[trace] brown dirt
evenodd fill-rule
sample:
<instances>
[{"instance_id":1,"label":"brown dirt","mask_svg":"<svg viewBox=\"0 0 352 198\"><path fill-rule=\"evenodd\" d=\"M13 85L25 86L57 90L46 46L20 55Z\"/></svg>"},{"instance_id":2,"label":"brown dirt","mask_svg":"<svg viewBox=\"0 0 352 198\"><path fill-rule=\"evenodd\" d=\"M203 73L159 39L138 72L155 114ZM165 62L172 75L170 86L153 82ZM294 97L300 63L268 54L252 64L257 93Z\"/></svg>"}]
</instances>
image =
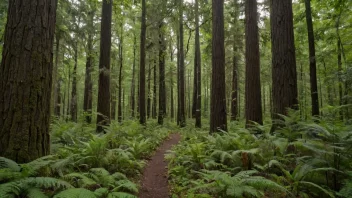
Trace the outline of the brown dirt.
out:
<instances>
[{"instance_id":1,"label":"brown dirt","mask_svg":"<svg viewBox=\"0 0 352 198\"><path fill-rule=\"evenodd\" d=\"M179 134L172 134L169 139L162 144L148 163L144 171L141 183L141 187L140 192L138 198L169 198L169 193L167 173L167 163L164 158L167 151L171 149L173 145L177 144L180 141L181 137Z\"/></svg>"}]
</instances>

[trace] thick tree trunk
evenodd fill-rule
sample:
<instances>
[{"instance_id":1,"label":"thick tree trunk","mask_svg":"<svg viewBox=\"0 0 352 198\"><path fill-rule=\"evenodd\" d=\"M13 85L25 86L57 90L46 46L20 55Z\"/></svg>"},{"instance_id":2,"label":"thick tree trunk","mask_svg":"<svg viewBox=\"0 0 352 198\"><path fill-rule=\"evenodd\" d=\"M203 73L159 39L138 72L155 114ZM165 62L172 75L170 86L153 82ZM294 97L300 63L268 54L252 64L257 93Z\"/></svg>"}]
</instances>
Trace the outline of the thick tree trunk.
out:
<instances>
[{"instance_id":1,"label":"thick tree trunk","mask_svg":"<svg viewBox=\"0 0 352 198\"><path fill-rule=\"evenodd\" d=\"M213 16L212 20L213 25L212 36L212 75L211 98L211 107L210 132L212 133L217 132L221 130L227 131L227 114L226 110L225 75L225 58L224 35L224 0L212 0L212 4Z\"/></svg>"},{"instance_id":2,"label":"thick tree trunk","mask_svg":"<svg viewBox=\"0 0 352 198\"><path fill-rule=\"evenodd\" d=\"M195 61L194 66L195 64L194 77L195 77L194 84L195 89L194 94L193 103L194 113L196 120L195 126L200 129L202 125L201 122L201 89L201 59L200 40L199 19L199 0L195 0L195 20L196 24L195 43Z\"/></svg>"},{"instance_id":3,"label":"thick tree trunk","mask_svg":"<svg viewBox=\"0 0 352 198\"><path fill-rule=\"evenodd\" d=\"M157 72L156 57L154 57L153 75L153 92L152 97L153 101L152 108L152 118L155 119L157 118L157 97L156 99L157 91Z\"/></svg>"},{"instance_id":4,"label":"thick tree trunk","mask_svg":"<svg viewBox=\"0 0 352 198\"><path fill-rule=\"evenodd\" d=\"M235 42L233 47L234 51L233 63L232 80L232 87L231 104L231 121L236 121L238 118L238 67L237 48Z\"/></svg>"},{"instance_id":5,"label":"thick tree trunk","mask_svg":"<svg viewBox=\"0 0 352 198\"><path fill-rule=\"evenodd\" d=\"M164 25L163 22L160 22L159 27L159 104L158 123L159 125L163 125L164 119L165 114L166 116L166 99L165 71L165 44L163 32L164 31L163 29Z\"/></svg>"},{"instance_id":6,"label":"thick tree trunk","mask_svg":"<svg viewBox=\"0 0 352 198\"><path fill-rule=\"evenodd\" d=\"M306 17L308 33L309 50L310 70L310 81L311 91L312 111L312 116L318 117L320 113L319 106L319 99L317 81L316 60L315 49L315 45L314 32L312 18L311 7L310 0L305 0L306 13Z\"/></svg>"},{"instance_id":7,"label":"thick tree trunk","mask_svg":"<svg viewBox=\"0 0 352 198\"><path fill-rule=\"evenodd\" d=\"M185 76L184 57L184 41L183 22L183 0L180 0L179 7L179 37L180 35L179 42L179 46L180 50L179 55L180 60L179 61L179 71L178 75L179 81L179 124L180 127L184 127L186 126L185 107Z\"/></svg>"},{"instance_id":8,"label":"thick tree trunk","mask_svg":"<svg viewBox=\"0 0 352 198\"><path fill-rule=\"evenodd\" d=\"M106 126L110 124L111 113L110 104L110 97L111 99L110 90L110 66L111 44L111 33L112 11L112 4L113 4L112 0L103 0L102 12L101 27L100 59L99 64L99 76L98 99L98 103L97 110L98 114L97 119L97 132L103 132L103 126Z\"/></svg>"},{"instance_id":9,"label":"thick tree trunk","mask_svg":"<svg viewBox=\"0 0 352 198\"><path fill-rule=\"evenodd\" d=\"M245 102L245 107L246 127L250 127L254 122L259 124L263 124L262 112L261 95L260 72L260 61L259 44L258 19L257 4L257 0L245 0L245 16L246 26L245 30L246 44L246 79Z\"/></svg>"},{"instance_id":10,"label":"thick tree trunk","mask_svg":"<svg viewBox=\"0 0 352 198\"><path fill-rule=\"evenodd\" d=\"M21 2L15 1L9 1L7 24L5 29L4 44L0 69L0 152L0 156L8 158L20 163L25 163L46 155L50 153L50 137L49 133L50 115L50 107L52 82L53 62L53 48L56 13L56 8L57 2L54 0L22 0Z\"/></svg>"},{"instance_id":11,"label":"thick tree trunk","mask_svg":"<svg viewBox=\"0 0 352 198\"><path fill-rule=\"evenodd\" d=\"M298 109L297 77L295 53L294 38L293 23L292 0L271 0L271 24L272 58L273 98L273 107L274 119L279 119L278 114L287 115L288 113L287 109L289 108ZM272 130L275 130L277 125L274 123Z\"/></svg>"},{"instance_id":12,"label":"thick tree trunk","mask_svg":"<svg viewBox=\"0 0 352 198\"><path fill-rule=\"evenodd\" d=\"M141 22L140 49L140 80L139 84L140 94L139 98L140 120L140 124L145 125L146 125L146 112L145 87L145 83L146 79L145 74L145 63L146 53L145 49L146 37L146 0L142 0L142 11Z\"/></svg>"}]
</instances>

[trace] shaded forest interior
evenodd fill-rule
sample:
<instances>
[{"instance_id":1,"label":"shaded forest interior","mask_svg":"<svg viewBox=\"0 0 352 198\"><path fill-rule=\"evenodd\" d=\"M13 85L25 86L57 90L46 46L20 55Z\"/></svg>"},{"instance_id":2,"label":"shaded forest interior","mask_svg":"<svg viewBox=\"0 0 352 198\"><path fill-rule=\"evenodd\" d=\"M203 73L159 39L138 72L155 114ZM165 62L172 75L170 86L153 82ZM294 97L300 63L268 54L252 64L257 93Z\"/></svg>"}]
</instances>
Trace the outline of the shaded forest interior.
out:
<instances>
[{"instance_id":1,"label":"shaded forest interior","mask_svg":"<svg viewBox=\"0 0 352 198\"><path fill-rule=\"evenodd\" d=\"M1 0L0 5L0 149L0 197L73 197L83 195L89 198L137 197L141 186L139 182L145 167L153 152L173 133L181 134L182 140L167 153L169 188L172 197L339 197L352 197L352 68L352 1L346 0L130 0Z\"/></svg>"}]
</instances>

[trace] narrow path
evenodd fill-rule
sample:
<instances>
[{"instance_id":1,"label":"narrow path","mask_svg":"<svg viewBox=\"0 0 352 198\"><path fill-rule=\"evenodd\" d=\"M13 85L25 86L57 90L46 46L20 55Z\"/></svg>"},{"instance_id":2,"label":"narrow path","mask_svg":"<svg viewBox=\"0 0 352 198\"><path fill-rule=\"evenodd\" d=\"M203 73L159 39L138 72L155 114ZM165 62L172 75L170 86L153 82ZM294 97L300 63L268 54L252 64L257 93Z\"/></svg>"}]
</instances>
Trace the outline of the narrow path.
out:
<instances>
[{"instance_id":1,"label":"narrow path","mask_svg":"<svg viewBox=\"0 0 352 198\"><path fill-rule=\"evenodd\" d=\"M179 134L172 134L169 139L162 144L148 163L144 171L141 183L141 187L140 192L138 198L168 198L169 196L168 182L167 173L167 163L164 158L167 151L171 149L173 145L177 144L181 138Z\"/></svg>"}]
</instances>

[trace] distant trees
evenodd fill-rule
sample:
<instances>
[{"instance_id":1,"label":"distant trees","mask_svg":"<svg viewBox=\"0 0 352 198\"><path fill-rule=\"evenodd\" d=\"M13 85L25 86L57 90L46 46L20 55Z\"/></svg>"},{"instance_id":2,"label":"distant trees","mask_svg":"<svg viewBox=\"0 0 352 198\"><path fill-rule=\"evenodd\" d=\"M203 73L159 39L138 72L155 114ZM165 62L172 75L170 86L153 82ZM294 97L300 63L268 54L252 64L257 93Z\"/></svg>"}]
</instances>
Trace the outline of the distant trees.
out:
<instances>
[{"instance_id":1,"label":"distant trees","mask_svg":"<svg viewBox=\"0 0 352 198\"><path fill-rule=\"evenodd\" d=\"M112 0L103 0L102 10L101 27L100 49L99 72L99 79L98 96L97 113L98 111L97 122L97 132L103 132L103 126L106 126L110 124L110 116L111 118L110 111L111 113L110 106L110 72L111 38L111 33L112 11Z\"/></svg>"},{"instance_id":2,"label":"distant trees","mask_svg":"<svg viewBox=\"0 0 352 198\"><path fill-rule=\"evenodd\" d=\"M212 75L211 98L211 107L210 130L211 133L221 130L227 131L227 120L226 105L225 82L225 58L224 35L224 0L212 0L212 25L213 23L212 32Z\"/></svg>"},{"instance_id":3,"label":"distant trees","mask_svg":"<svg viewBox=\"0 0 352 198\"><path fill-rule=\"evenodd\" d=\"M271 12L270 16L271 20L271 31L272 53L272 83L273 107L274 119L279 118L277 114L287 115L288 111L286 110L289 108L297 109L298 101L297 81L296 60L294 41L293 21L292 0L271 0ZM275 124L273 128L275 130Z\"/></svg>"},{"instance_id":4,"label":"distant trees","mask_svg":"<svg viewBox=\"0 0 352 198\"><path fill-rule=\"evenodd\" d=\"M245 31L246 49L245 53L246 61L246 78L245 101L245 107L246 125L249 126L254 122L261 124L263 124L262 113L261 89L260 76L260 62L259 43L258 20L257 4L257 0L245 0Z\"/></svg>"},{"instance_id":5,"label":"distant trees","mask_svg":"<svg viewBox=\"0 0 352 198\"><path fill-rule=\"evenodd\" d=\"M53 48L56 12L56 0L24 0L19 3L15 1L10 1L9 4L7 22L4 39L4 45L0 70L0 152L0 156L6 157L21 163L25 163L50 153L50 144L49 129L51 92L53 65ZM35 4L40 6L27 6Z\"/></svg>"}]
</instances>

